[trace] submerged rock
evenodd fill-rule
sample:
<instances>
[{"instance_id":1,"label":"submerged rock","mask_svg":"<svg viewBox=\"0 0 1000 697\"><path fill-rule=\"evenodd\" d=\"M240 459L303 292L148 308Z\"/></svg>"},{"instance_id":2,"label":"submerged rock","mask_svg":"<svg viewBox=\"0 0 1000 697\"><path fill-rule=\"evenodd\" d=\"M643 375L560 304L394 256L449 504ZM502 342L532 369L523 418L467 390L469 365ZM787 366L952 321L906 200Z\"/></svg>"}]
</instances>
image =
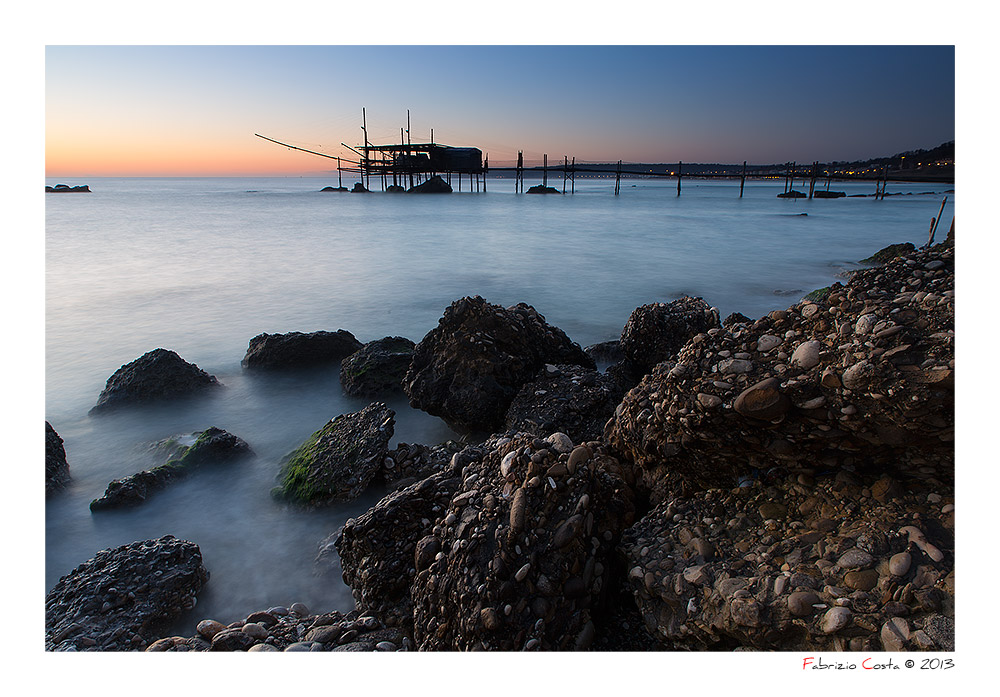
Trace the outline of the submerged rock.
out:
<instances>
[{"instance_id":1,"label":"submerged rock","mask_svg":"<svg viewBox=\"0 0 1000 697\"><path fill-rule=\"evenodd\" d=\"M158 539L135 542L112 549L103 550L62 578L46 596L45 650L89 650L112 651L141 650L157 639L163 627L182 613L194 607L197 594L209 578L198 545L168 535Z\"/></svg>"},{"instance_id":2,"label":"submerged rock","mask_svg":"<svg viewBox=\"0 0 1000 697\"><path fill-rule=\"evenodd\" d=\"M362 348L363 344L347 331L342 329L335 332L321 331L310 333L293 332L286 334L261 334L251 339L245 356L242 361L242 366L247 369L275 369L294 368L334 363Z\"/></svg>"},{"instance_id":3,"label":"submerged rock","mask_svg":"<svg viewBox=\"0 0 1000 697\"><path fill-rule=\"evenodd\" d=\"M164 464L111 482L103 496L90 502L90 510L96 511L136 505L144 502L151 493L188 475L201 466L226 462L254 454L249 445L240 438L221 429L213 427L193 435L197 439L190 447L178 446L177 455Z\"/></svg>"},{"instance_id":4,"label":"submerged rock","mask_svg":"<svg viewBox=\"0 0 1000 697\"><path fill-rule=\"evenodd\" d=\"M374 402L359 412L337 416L312 435L304 444L283 459L279 475L280 485L271 492L275 497L291 502L312 505L322 505L354 499L364 491L381 469L386 456L388 443L394 433L394 412L381 402Z\"/></svg>"},{"instance_id":5,"label":"submerged rock","mask_svg":"<svg viewBox=\"0 0 1000 697\"><path fill-rule=\"evenodd\" d=\"M438 325L416 345L410 367L404 381L404 389L413 407L441 417L458 429L492 431L503 423L505 413L522 385L531 380L546 363L579 365L594 369L594 361L559 329L548 324L535 309L522 303L505 309L475 296L460 299L447 308Z\"/></svg>"},{"instance_id":6,"label":"submerged rock","mask_svg":"<svg viewBox=\"0 0 1000 697\"><path fill-rule=\"evenodd\" d=\"M70 482L69 466L66 457L63 441L47 420L44 425L46 430L45 451L45 490L47 497L62 489Z\"/></svg>"},{"instance_id":7,"label":"submerged rock","mask_svg":"<svg viewBox=\"0 0 1000 697\"><path fill-rule=\"evenodd\" d=\"M218 380L195 365L185 361L175 352L158 347L118 369L108 380L95 406L89 411L92 415L125 405L151 403L181 397L219 386Z\"/></svg>"},{"instance_id":8,"label":"submerged rock","mask_svg":"<svg viewBox=\"0 0 1000 697\"><path fill-rule=\"evenodd\" d=\"M408 339L401 337L386 337L369 343L343 360L340 372L340 381L345 393L354 396L376 396L402 390L402 381L409 367L415 344Z\"/></svg>"}]
</instances>

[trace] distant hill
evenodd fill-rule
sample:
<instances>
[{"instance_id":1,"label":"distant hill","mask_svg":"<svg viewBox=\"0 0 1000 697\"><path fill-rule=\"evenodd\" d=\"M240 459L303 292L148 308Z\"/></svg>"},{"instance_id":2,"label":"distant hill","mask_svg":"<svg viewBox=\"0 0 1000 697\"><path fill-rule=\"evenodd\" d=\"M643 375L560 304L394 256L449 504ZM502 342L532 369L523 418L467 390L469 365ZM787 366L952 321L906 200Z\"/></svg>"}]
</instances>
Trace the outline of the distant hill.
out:
<instances>
[{"instance_id":1,"label":"distant hill","mask_svg":"<svg viewBox=\"0 0 1000 697\"><path fill-rule=\"evenodd\" d=\"M887 165L892 177L897 179L932 180L940 181L954 178L954 141L949 141L929 150L921 149L858 161L835 161L818 165L822 176L839 174L856 177L875 176ZM684 162L681 166L683 176L730 176L739 177L743 171L743 164L703 163L692 163ZM621 167L623 174L636 175L669 175L677 172L678 163L623 163ZM750 176L785 174L792 163L773 163L769 164L747 164L746 173ZM614 175L618 168L618 163L577 163L575 171ZM805 174L813 163L795 163L797 173ZM550 171L561 170L562 162L549 165Z\"/></svg>"}]
</instances>

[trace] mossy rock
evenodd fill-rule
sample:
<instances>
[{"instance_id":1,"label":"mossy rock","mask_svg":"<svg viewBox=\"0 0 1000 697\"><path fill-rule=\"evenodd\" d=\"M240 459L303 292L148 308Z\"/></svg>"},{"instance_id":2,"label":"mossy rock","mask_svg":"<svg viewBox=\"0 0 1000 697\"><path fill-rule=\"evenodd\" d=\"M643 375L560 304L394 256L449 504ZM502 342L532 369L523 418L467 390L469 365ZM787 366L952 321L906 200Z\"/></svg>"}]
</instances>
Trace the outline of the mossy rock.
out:
<instances>
[{"instance_id":1,"label":"mossy rock","mask_svg":"<svg viewBox=\"0 0 1000 697\"><path fill-rule=\"evenodd\" d=\"M831 286L824 287L814 290L804 296L803 300L814 302L823 302L827 298L831 291Z\"/></svg>"},{"instance_id":2,"label":"mossy rock","mask_svg":"<svg viewBox=\"0 0 1000 697\"><path fill-rule=\"evenodd\" d=\"M381 470L394 429L394 412L381 402L375 402L359 412L338 416L308 438L305 442L282 459L279 474L279 485L270 492L274 497L284 501L314 506L350 500L360 495Z\"/></svg>"}]
</instances>

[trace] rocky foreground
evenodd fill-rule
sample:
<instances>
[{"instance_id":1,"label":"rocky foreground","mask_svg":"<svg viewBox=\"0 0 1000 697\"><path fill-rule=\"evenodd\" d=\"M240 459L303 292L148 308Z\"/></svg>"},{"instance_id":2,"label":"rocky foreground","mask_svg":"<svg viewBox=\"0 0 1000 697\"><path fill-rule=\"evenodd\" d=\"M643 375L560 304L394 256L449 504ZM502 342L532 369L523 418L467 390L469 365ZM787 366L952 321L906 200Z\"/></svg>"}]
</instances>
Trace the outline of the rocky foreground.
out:
<instances>
[{"instance_id":1,"label":"rocky foreground","mask_svg":"<svg viewBox=\"0 0 1000 697\"><path fill-rule=\"evenodd\" d=\"M63 579L47 596L46 647L59 650L244 651L535 650L953 650L955 625L954 380L954 249L951 240L924 251L902 246L876 257L878 264L789 308L755 320L736 314L720 323L718 312L696 297L644 306L632 315L617 346L582 350L526 304L504 309L474 297L455 301L433 332L415 346L405 374L395 354L388 389L403 389L414 405L470 430L493 432L476 445L401 445L388 451L393 415L382 403L332 421L285 461L283 497L299 490L308 504L354 497L372 480L388 483L392 493L319 544L317 565L341 571L357 602L353 610L314 613L300 604L258 610L227 626L206 617L188 637L164 637L157 631L192 602L206 576L194 543L165 538L105 551ZM605 372L597 371L591 354L620 359Z\"/></svg>"}]
</instances>

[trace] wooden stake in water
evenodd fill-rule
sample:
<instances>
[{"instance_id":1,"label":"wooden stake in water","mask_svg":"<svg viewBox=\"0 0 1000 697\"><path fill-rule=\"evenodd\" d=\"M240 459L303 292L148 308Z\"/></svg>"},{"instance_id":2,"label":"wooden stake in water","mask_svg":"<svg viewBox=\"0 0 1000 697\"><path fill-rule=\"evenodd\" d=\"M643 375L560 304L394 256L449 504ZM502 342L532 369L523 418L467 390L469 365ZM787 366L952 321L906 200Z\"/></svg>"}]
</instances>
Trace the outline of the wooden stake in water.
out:
<instances>
[{"instance_id":1,"label":"wooden stake in water","mask_svg":"<svg viewBox=\"0 0 1000 697\"><path fill-rule=\"evenodd\" d=\"M679 161L678 165L677 176L677 196L680 196L681 192L682 162Z\"/></svg>"},{"instance_id":2,"label":"wooden stake in water","mask_svg":"<svg viewBox=\"0 0 1000 697\"><path fill-rule=\"evenodd\" d=\"M928 248L932 245L938 224L943 213L947 200L947 196L945 196L940 207L937 217L933 219L927 246Z\"/></svg>"},{"instance_id":3,"label":"wooden stake in water","mask_svg":"<svg viewBox=\"0 0 1000 697\"><path fill-rule=\"evenodd\" d=\"M740 196L741 199L743 197L745 181L746 177L746 169L747 161L744 160L742 173L741 177Z\"/></svg>"}]
</instances>

